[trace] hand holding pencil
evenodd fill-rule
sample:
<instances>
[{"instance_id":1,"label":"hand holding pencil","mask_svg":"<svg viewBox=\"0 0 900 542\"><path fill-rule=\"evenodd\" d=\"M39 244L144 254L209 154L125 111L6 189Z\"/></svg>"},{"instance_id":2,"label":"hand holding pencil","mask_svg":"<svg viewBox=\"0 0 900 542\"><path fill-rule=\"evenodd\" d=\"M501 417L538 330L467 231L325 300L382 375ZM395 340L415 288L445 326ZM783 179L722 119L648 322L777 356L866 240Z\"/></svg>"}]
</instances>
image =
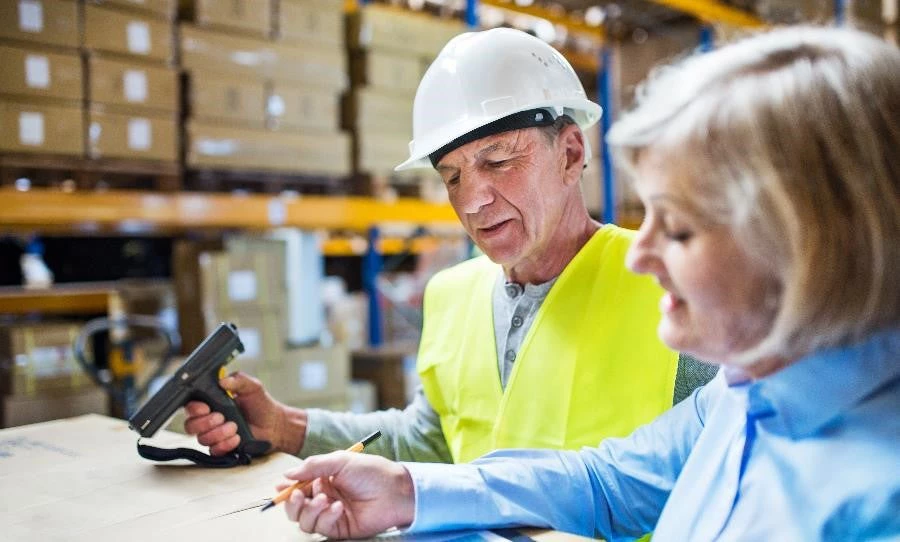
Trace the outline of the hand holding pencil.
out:
<instances>
[{"instance_id":1,"label":"hand holding pencil","mask_svg":"<svg viewBox=\"0 0 900 542\"><path fill-rule=\"evenodd\" d=\"M295 490L303 490L313 483L312 479L303 482L299 481L283 489L264 506L260 510L264 511L278 504L287 500ZM380 431L376 431L354 444L345 451L351 452L361 452L367 446L382 436Z\"/></svg>"},{"instance_id":2,"label":"hand holding pencil","mask_svg":"<svg viewBox=\"0 0 900 542\"><path fill-rule=\"evenodd\" d=\"M308 458L297 468L285 474L288 478L299 481L306 491L292 491L284 504L285 512L290 520L298 523L302 531L339 539L369 537L393 527L405 527L413 521L415 505L413 480L404 465L373 455L340 451Z\"/></svg>"}]
</instances>

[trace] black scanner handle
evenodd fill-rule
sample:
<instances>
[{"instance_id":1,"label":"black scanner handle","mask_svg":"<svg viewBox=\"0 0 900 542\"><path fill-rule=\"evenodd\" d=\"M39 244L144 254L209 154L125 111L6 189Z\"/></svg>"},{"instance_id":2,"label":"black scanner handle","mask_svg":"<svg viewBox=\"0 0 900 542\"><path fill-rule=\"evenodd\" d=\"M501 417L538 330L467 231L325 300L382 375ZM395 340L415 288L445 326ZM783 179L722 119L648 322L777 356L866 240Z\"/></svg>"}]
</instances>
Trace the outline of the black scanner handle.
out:
<instances>
[{"instance_id":1,"label":"black scanner handle","mask_svg":"<svg viewBox=\"0 0 900 542\"><path fill-rule=\"evenodd\" d=\"M242 451L252 456L257 456L268 452L271 446L269 442L255 439L249 426L233 398L218 384L218 373L209 373L212 378L201 383L194 391L191 398L206 403L212 411L221 413L227 421L232 421L236 423L240 440L237 452Z\"/></svg>"}]
</instances>

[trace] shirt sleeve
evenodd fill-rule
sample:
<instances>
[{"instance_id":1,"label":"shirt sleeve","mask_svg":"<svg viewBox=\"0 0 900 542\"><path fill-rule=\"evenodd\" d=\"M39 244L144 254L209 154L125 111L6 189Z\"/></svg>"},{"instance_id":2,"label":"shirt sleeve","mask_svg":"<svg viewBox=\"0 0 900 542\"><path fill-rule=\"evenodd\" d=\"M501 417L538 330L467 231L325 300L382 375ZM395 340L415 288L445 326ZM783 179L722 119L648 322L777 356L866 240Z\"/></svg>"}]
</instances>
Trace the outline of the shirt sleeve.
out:
<instances>
[{"instance_id":1,"label":"shirt sleeve","mask_svg":"<svg viewBox=\"0 0 900 542\"><path fill-rule=\"evenodd\" d=\"M434 462L445 463L453 461L444 437L438 415L428 401L420 386L411 402L404 410L394 409L363 414L341 413L318 409L307 409L308 419L307 434L299 456L306 457L345 448L365 436L377 430L382 431L382 437L366 448L366 452L383 456L396 461Z\"/></svg>"},{"instance_id":2,"label":"shirt sleeve","mask_svg":"<svg viewBox=\"0 0 900 542\"><path fill-rule=\"evenodd\" d=\"M699 388L693 395L649 424L639 428L627 438L605 440L596 448L585 448L581 451L509 450L494 452L466 465L405 464L415 484L416 516L410 532L459 529L476 529L516 526L545 527L608 540L631 539L651 531L702 428L707 401L705 388Z\"/></svg>"}]
</instances>

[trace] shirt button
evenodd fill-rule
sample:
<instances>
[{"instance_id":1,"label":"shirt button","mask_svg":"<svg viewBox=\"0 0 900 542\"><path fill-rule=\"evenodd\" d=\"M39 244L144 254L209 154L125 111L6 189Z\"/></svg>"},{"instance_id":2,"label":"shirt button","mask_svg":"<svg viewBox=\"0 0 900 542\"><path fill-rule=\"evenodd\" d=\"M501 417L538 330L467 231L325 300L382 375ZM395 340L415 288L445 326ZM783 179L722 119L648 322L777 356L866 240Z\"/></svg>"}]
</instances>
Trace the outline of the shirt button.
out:
<instances>
[{"instance_id":1,"label":"shirt button","mask_svg":"<svg viewBox=\"0 0 900 542\"><path fill-rule=\"evenodd\" d=\"M522 291L522 287L515 283L506 283L505 290L509 298L514 298L520 295Z\"/></svg>"},{"instance_id":2,"label":"shirt button","mask_svg":"<svg viewBox=\"0 0 900 542\"><path fill-rule=\"evenodd\" d=\"M522 326L523 324L523 318L519 316L514 316L511 321L512 325L514 328L518 328Z\"/></svg>"},{"instance_id":3,"label":"shirt button","mask_svg":"<svg viewBox=\"0 0 900 542\"><path fill-rule=\"evenodd\" d=\"M516 357L516 352L511 349L507 351L505 355L505 359L508 361L514 361Z\"/></svg>"}]
</instances>

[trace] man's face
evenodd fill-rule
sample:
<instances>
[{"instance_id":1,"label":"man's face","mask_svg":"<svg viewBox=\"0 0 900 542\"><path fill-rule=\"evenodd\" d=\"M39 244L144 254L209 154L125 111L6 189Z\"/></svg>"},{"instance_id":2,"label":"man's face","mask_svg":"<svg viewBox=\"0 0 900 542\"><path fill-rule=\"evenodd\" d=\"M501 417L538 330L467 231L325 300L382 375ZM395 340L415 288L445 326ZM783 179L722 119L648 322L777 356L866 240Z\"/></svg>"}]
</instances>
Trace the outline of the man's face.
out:
<instances>
[{"instance_id":1,"label":"man's face","mask_svg":"<svg viewBox=\"0 0 900 542\"><path fill-rule=\"evenodd\" d=\"M539 258L548 250L554 227L560 224L565 205L564 176L566 157L559 144L550 144L546 136L539 129L531 128L501 133L471 142L445 155L436 167L442 178L449 195L449 199L467 232L479 247L491 260L508 268L525 261Z\"/></svg>"}]
</instances>

